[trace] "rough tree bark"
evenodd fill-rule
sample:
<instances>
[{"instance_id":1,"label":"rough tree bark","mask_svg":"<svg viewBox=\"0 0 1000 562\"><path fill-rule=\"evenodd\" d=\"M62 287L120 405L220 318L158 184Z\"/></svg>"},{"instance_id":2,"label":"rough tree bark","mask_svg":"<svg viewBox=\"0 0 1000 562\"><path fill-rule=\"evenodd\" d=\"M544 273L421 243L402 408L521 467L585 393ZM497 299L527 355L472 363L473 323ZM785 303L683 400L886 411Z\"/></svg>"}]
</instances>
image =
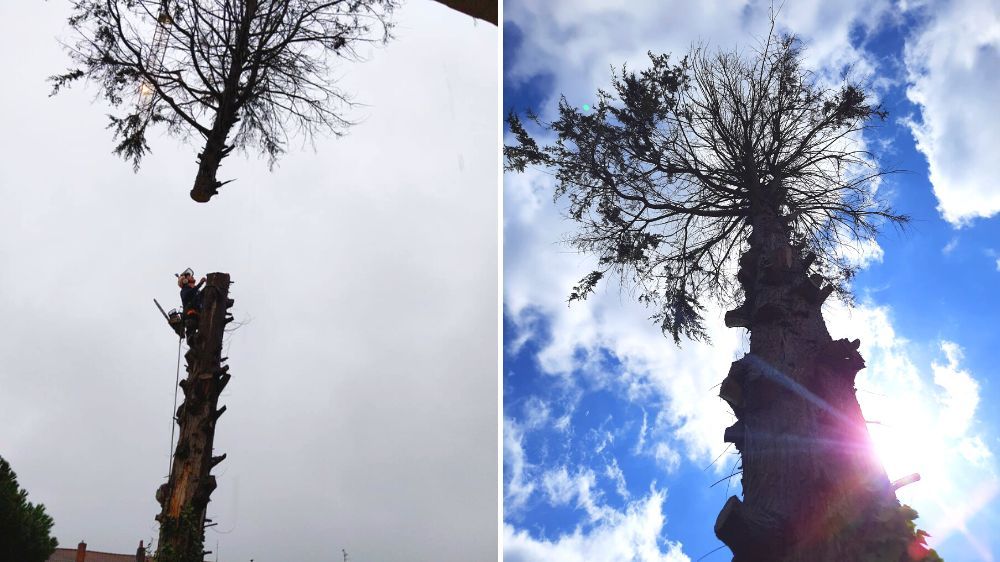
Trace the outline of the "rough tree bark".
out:
<instances>
[{"instance_id":1,"label":"rough tree bark","mask_svg":"<svg viewBox=\"0 0 1000 562\"><path fill-rule=\"evenodd\" d=\"M204 527L210 495L216 487L215 477L210 474L211 469L224 459L226 455L212 456L216 421L226 408L218 408L218 399L231 377L221 355L225 325L232 320L227 311L235 302L227 297L231 278L225 273L210 273L203 291L203 301L199 329L185 357L187 361L187 377L179 383L185 397L176 414L180 432L168 481L157 490L156 497L162 508L156 519L161 524L156 558L157 562L201 562L203 558Z\"/></svg>"},{"instance_id":2,"label":"rough tree bark","mask_svg":"<svg viewBox=\"0 0 1000 562\"><path fill-rule=\"evenodd\" d=\"M794 562L859 561L891 546L874 523L889 510L900 507L886 474L876 457L855 392L854 378L865 362L857 351L861 341L831 340L821 313L821 305L833 290L817 276L809 277L807 268L815 257L793 241L785 218L778 215L778 204L757 198L750 203L752 231L749 250L741 257L738 278L746 296L744 304L726 314L726 326L748 328L751 334L750 353L735 362L721 386L720 396L730 404L739 421L725 431L725 440L735 444L742 455L744 501L730 496L715 524L715 533L732 551L736 562L771 561Z\"/></svg>"}]
</instances>

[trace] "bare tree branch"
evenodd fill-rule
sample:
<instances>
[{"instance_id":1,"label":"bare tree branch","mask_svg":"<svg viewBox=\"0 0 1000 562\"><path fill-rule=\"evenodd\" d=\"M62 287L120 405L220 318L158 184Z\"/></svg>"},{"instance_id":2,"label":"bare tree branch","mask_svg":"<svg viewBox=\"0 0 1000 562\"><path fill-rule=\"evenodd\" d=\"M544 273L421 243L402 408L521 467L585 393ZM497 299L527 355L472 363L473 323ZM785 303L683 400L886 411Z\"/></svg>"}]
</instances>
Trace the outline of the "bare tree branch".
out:
<instances>
[{"instance_id":1,"label":"bare tree branch","mask_svg":"<svg viewBox=\"0 0 1000 562\"><path fill-rule=\"evenodd\" d=\"M556 197L568 201L568 216L580 225L570 243L599 257L599 269L583 278L570 294L570 300L584 299L610 270L639 291L639 300L656 307L655 318L674 339L704 337L700 314L705 296L732 300L741 289L734 281L736 258L748 247L752 207L766 206L787 223L791 235L819 257L814 267L839 286L854 273L842 247L873 239L884 223L904 224L908 219L877 199L873 187L885 172L857 142L873 118L886 117L881 107L870 103L861 87L847 82L835 89L823 88L800 64L800 47L796 39L772 33L753 57L723 52L711 54L699 48L674 65L667 55L649 54L651 67L638 73L625 68L614 76L612 92L599 91L593 111L582 112L560 99L558 119L548 123L529 113L527 120L556 135L552 144L542 145L529 134L520 118L512 112L507 120L516 143L504 147L507 171L523 171L529 165L553 170L557 181Z\"/></svg>"}]
</instances>

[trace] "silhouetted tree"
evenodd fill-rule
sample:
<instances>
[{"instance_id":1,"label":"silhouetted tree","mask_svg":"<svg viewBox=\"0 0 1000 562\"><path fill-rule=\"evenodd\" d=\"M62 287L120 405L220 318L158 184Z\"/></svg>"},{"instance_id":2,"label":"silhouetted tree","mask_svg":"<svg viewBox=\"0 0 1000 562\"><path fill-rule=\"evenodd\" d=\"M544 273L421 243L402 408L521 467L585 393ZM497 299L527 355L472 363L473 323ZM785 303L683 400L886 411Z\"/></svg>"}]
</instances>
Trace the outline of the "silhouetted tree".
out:
<instances>
[{"instance_id":1,"label":"silhouetted tree","mask_svg":"<svg viewBox=\"0 0 1000 562\"><path fill-rule=\"evenodd\" d=\"M550 145L535 140L515 113L507 119L515 144L504 147L507 171L536 166L555 172L557 197L567 201L568 216L579 225L570 242L598 257L599 269L585 276L570 294L570 300L584 299L610 271L651 307L662 330L679 343L682 337L706 339L702 315L708 300L743 303L725 315L726 325L750 330L750 352L733 364L719 391L739 420L724 435L742 454L743 501L731 496L719 516L714 530L739 561L804 562L935 559L912 524L917 513L897 501L894 489L874 453L852 383L864 363L858 351L860 341L831 340L821 313L821 304L838 286L846 297L844 282L854 273L844 250L873 239L884 224L902 225L907 219L876 198L875 185L884 173L858 139L872 119L886 116L858 84L827 88L801 66L800 45L792 38L771 34L755 52L710 54L700 48L675 65L667 55L650 55L652 67L637 73L624 68L614 76L612 92L598 91L596 107L584 112L560 100L558 120L548 124L529 114L530 120L555 136Z\"/></svg>"},{"instance_id":2,"label":"silhouetted tree","mask_svg":"<svg viewBox=\"0 0 1000 562\"><path fill-rule=\"evenodd\" d=\"M35 505L29 502L27 491L20 488L15 473L6 460L0 457L0 560L27 562L43 562L50 557L58 545L57 539L50 536L53 520L45 511L44 505L39 504Z\"/></svg>"},{"instance_id":3,"label":"silhouetted tree","mask_svg":"<svg viewBox=\"0 0 1000 562\"><path fill-rule=\"evenodd\" d=\"M69 23L79 37L68 49L77 67L53 78L53 92L82 77L97 83L105 100L125 113L108 117L117 142L114 152L131 161L136 170L147 150L147 128L163 124L168 132L182 136L195 135L205 140L191 196L197 202L207 202L223 184L215 178L222 159L234 149L257 149L274 163L294 133L310 139L320 130L340 134L350 124L339 112L348 100L334 85L329 68L334 58L357 59L357 44L387 41L390 26L386 19L396 5L396 0L75 0Z\"/></svg>"}]
</instances>

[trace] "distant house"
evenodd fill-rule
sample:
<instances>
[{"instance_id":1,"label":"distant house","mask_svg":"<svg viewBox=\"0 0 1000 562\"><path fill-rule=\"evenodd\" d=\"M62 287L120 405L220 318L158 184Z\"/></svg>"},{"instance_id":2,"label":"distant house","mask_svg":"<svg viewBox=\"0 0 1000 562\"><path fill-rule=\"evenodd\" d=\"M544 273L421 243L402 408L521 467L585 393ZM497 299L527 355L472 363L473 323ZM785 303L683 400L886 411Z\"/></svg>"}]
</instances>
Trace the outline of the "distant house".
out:
<instances>
[{"instance_id":1,"label":"distant house","mask_svg":"<svg viewBox=\"0 0 1000 562\"><path fill-rule=\"evenodd\" d=\"M87 546L85 542L80 542L76 549L57 548L46 562L146 562L145 549L141 540L135 554L117 554L95 551L88 551Z\"/></svg>"}]
</instances>

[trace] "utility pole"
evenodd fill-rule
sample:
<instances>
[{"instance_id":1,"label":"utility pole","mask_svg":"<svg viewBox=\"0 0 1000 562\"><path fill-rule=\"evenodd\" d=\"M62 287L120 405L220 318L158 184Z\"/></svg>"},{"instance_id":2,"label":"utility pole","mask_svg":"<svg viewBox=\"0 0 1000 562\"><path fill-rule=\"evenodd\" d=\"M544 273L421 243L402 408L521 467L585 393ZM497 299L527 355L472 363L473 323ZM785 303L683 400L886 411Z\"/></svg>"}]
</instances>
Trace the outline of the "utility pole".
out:
<instances>
[{"instance_id":1,"label":"utility pole","mask_svg":"<svg viewBox=\"0 0 1000 562\"><path fill-rule=\"evenodd\" d=\"M212 456L216 421L227 408L218 406L219 397L231 377L221 355L225 327L232 319L228 311L235 301L228 298L230 276L226 273L209 273L202 294L202 306L197 334L185 356L187 375L179 384L185 398L175 414L180 431L168 481L157 490L156 497L163 510L155 518L161 524L156 558L157 562L202 562L204 558L204 534L207 506L212 492L216 487L216 478L209 473L213 467L225 459L226 455Z\"/></svg>"}]
</instances>

